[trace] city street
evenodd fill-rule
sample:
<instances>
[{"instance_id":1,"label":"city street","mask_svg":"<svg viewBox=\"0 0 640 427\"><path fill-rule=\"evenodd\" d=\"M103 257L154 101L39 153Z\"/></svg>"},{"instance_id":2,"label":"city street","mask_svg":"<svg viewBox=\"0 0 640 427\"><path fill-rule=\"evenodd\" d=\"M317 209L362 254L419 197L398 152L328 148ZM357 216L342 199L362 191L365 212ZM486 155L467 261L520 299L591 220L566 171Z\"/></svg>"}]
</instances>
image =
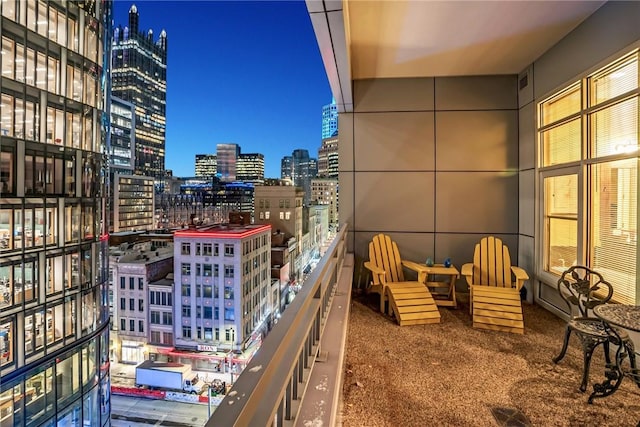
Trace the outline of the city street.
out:
<instances>
[{"instance_id":1,"label":"city street","mask_svg":"<svg viewBox=\"0 0 640 427\"><path fill-rule=\"evenodd\" d=\"M111 415L111 425L114 427L131 427L154 426L181 427L200 427L204 425L208 418L208 409L207 405L197 404L190 404L177 402L147 399L134 397L111 395L112 408Z\"/></svg>"}]
</instances>

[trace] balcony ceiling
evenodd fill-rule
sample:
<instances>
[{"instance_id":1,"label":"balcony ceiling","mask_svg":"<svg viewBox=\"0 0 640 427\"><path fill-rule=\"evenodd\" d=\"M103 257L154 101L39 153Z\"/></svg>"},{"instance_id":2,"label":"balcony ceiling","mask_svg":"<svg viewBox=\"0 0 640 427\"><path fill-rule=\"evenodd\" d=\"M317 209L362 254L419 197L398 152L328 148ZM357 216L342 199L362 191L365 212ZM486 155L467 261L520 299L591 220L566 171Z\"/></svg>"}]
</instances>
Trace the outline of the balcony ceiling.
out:
<instances>
[{"instance_id":1,"label":"balcony ceiling","mask_svg":"<svg viewBox=\"0 0 640 427\"><path fill-rule=\"evenodd\" d=\"M343 93L343 104L350 104L347 81L360 79L511 74L519 73L599 8L606 1L434 1L412 0L307 0L307 5L314 27L329 79L337 102Z\"/></svg>"}]
</instances>

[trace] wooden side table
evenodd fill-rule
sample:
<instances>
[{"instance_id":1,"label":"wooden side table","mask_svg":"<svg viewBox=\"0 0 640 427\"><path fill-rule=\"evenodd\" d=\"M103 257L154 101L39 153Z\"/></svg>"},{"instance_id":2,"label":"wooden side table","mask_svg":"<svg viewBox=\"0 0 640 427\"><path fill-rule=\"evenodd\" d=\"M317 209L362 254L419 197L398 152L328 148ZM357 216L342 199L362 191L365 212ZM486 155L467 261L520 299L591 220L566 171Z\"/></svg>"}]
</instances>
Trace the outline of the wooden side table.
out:
<instances>
[{"instance_id":1,"label":"wooden side table","mask_svg":"<svg viewBox=\"0 0 640 427\"><path fill-rule=\"evenodd\" d=\"M459 276L459 272L454 266L446 267L441 264L435 264L432 268L422 264L418 270L418 281L425 284L429 289L438 306L457 307L455 287L456 280Z\"/></svg>"}]
</instances>

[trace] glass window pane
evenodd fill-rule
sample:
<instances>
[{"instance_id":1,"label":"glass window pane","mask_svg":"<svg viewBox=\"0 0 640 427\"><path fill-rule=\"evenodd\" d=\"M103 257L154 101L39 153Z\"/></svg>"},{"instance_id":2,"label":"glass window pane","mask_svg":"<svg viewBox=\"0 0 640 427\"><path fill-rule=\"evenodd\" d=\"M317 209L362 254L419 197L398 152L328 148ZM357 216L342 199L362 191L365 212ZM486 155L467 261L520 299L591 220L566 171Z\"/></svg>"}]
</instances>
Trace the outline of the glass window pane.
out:
<instances>
[{"instance_id":1,"label":"glass window pane","mask_svg":"<svg viewBox=\"0 0 640 427\"><path fill-rule=\"evenodd\" d=\"M636 97L626 101L610 106L591 115L590 120L593 149L592 157L599 157L616 154L631 153L638 151L638 98Z\"/></svg>"},{"instance_id":2,"label":"glass window pane","mask_svg":"<svg viewBox=\"0 0 640 427\"><path fill-rule=\"evenodd\" d=\"M581 119L578 118L561 125L542 132L543 156L543 166L549 166L577 161L581 159L581 145L582 141L581 134ZM280 216L284 215L281 211Z\"/></svg>"},{"instance_id":3,"label":"glass window pane","mask_svg":"<svg viewBox=\"0 0 640 427\"><path fill-rule=\"evenodd\" d=\"M544 178L544 193L543 197L544 203L544 258L543 262L544 270L557 275L561 274L567 267L578 263L577 245L578 241L578 189L577 185L578 181L576 174Z\"/></svg>"},{"instance_id":4,"label":"glass window pane","mask_svg":"<svg viewBox=\"0 0 640 427\"><path fill-rule=\"evenodd\" d=\"M594 190L592 199L590 227L592 240L591 266L602 274L614 287L614 300L621 303L636 304L636 286L637 212L637 181L638 159L619 160L621 161L604 163L592 166L591 177Z\"/></svg>"},{"instance_id":5,"label":"glass window pane","mask_svg":"<svg viewBox=\"0 0 640 427\"><path fill-rule=\"evenodd\" d=\"M581 111L581 86L577 83L575 86L571 87L541 104L540 126L545 126L577 113Z\"/></svg>"},{"instance_id":6,"label":"glass window pane","mask_svg":"<svg viewBox=\"0 0 640 427\"><path fill-rule=\"evenodd\" d=\"M636 53L629 57L607 68L589 79L590 89L590 96L589 105L593 106L638 88L638 54Z\"/></svg>"}]
</instances>

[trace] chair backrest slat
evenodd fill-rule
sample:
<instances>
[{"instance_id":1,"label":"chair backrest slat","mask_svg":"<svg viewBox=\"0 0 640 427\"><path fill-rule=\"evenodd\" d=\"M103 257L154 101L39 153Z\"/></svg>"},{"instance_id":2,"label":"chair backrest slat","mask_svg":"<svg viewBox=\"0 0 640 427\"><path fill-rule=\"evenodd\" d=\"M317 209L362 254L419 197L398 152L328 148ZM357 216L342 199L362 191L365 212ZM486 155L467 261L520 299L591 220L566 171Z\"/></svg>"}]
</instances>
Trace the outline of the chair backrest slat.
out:
<instances>
[{"instance_id":1,"label":"chair backrest slat","mask_svg":"<svg viewBox=\"0 0 640 427\"><path fill-rule=\"evenodd\" d=\"M492 236L482 238L479 243L475 245L474 256L474 283L485 285L503 287L512 287L511 274L511 263L508 249L499 238Z\"/></svg>"},{"instance_id":2,"label":"chair backrest slat","mask_svg":"<svg viewBox=\"0 0 640 427\"><path fill-rule=\"evenodd\" d=\"M369 257L372 262L379 267L385 270L386 274L385 279L389 282L395 282L404 281L403 271L399 251L397 246L388 235L380 234L374 236L369 245Z\"/></svg>"}]
</instances>

